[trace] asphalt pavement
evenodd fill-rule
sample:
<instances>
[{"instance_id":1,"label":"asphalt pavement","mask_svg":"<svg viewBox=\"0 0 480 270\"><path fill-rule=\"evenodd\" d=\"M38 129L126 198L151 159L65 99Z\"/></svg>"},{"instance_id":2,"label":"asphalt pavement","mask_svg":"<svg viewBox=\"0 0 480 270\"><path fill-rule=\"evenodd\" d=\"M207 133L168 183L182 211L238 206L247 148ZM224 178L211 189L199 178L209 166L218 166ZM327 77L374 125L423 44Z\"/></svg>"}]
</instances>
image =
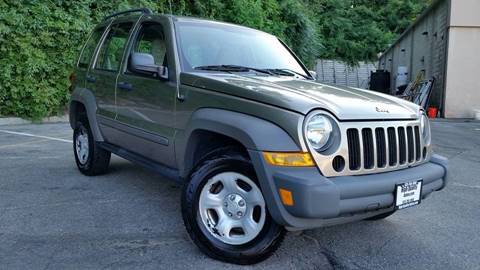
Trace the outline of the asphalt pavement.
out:
<instances>
[{"instance_id":1,"label":"asphalt pavement","mask_svg":"<svg viewBox=\"0 0 480 270\"><path fill-rule=\"evenodd\" d=\"M385 220L373 222L367 221L288 234L280 249L269 259L257 265L244 267L218 262L203 255L189 239L182 222L180 210L180 187L173 183L118 157L113 157L109 174L96 177L85 177L79 173L74 163L71 140L72 132L68 124L56 124L0 126L0 269L242 269L453 269L480 269L480 122L438 121L432 123L434 151L451 159L449 185L445 190L433 194L416 207L400 211Z\"/></svg>"}]
</instances>

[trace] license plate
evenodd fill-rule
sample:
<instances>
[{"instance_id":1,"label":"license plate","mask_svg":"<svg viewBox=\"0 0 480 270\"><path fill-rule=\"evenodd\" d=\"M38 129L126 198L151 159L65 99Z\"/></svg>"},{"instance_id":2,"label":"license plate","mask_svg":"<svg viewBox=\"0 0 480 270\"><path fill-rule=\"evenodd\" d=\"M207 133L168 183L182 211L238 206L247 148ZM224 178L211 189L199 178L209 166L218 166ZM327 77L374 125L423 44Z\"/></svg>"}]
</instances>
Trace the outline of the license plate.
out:
<instances>
[{"instance_id":1,"label":"license plate","mask_svg":"<svg viewBox=\"0 0 480 270\"><path fill-rule=\"evenodd\" d=\"M419 204L421 200L422 180L418 180L416 181L409 182L398 184L396 186L396 192L395 196L396 200L396 209L403 209L414 206Z\"/></svg>"}]
</instances>

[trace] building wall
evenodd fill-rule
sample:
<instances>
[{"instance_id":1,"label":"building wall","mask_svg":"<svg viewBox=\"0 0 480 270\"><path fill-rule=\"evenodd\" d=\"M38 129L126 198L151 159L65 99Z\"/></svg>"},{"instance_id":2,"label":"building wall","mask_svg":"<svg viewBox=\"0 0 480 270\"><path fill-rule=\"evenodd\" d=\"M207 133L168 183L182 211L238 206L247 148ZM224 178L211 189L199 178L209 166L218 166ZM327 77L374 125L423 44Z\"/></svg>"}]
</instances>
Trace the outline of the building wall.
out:
<instances>
[{"instance_id":1,"label":"building wall","mask_svg":"<svg viewBox=\"0 0 480 270\"><path fill-rule=\"evenodd\" d=\"M451 6L448 53L445 108L445 116L453 118L469 118L473 117L473 109L480 109L480 17L477 12L480 11L480 0L451 0Z\"/></svg>"},{"instance_id":2,"label":"building wall","mask_svg":"<svg viewBox=\"0 0 480 270\"><path fill-rule=\"evenodd\" d=\"M439 108L443 107L444 101L445 87L447 54L449 15L449 4L446 0L445 3L434 11L436 13L432 16L433 22L433 32L431 36L432 40L431 45L431 52L432 58L430 59L431 69L431 76L436 78L431 98L431 105L438 106Z\"/></svg>"},{"instance_id":3,"label":"building wall","mask_svg":"<svg viewBox=\"0 0 480 270\"><path fill-rule=\"evenodd\" d=\"M480 18L479 14L480 8L480 1L476 0L451 0L451 16L450 25L453 27L459 27L464 26L462 27L472 26L476 27L480 26Z\"/></svg>"},{"instance_id":4,"label":"building wall","mask_svg":"<svg viewBox=\"0 0 480 270\"><path fill-rule=\"evenodd\" d=\"M399 66L406 66L408 70L408 80L413 81L419 72L424 72L424 79L430 79L434 76L436 80L429 104L440 108L443 103L443 99L445 75L445 69L447 41L449 0L437 0L431 8L416 21L388 50L383 53L379 59L379 69L389 70L391 78L391 94L395 94L396 77Z\"/></svg>"}]
</instances>

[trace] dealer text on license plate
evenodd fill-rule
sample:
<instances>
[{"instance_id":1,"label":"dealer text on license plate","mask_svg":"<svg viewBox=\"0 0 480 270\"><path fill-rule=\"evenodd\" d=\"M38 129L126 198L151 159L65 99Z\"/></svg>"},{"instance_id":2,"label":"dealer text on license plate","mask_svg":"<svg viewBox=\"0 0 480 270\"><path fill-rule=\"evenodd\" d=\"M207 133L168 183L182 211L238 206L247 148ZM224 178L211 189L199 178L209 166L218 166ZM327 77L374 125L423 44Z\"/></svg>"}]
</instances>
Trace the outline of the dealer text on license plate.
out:
<instances>
[{"instance_id":1,"label":"dealer text on license plate","mask_svg":"<svg viewBox=\"0 0 480 270\"><path fill-rule=\"evenodd\" d=\"M418 180L399 184L396 185L396 197L395 195L396 201L396 209L402 209L417 205L419 204L421 200L422 180Z\"/></svg>"}]
</instances>

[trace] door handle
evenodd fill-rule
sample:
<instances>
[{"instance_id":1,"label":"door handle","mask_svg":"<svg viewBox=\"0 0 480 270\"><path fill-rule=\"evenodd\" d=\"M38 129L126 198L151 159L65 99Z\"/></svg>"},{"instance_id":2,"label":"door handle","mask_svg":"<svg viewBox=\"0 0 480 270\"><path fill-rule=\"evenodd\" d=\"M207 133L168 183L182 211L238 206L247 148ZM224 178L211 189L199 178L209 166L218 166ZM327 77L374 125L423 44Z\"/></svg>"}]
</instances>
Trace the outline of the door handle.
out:
<instances>
[{"instance_id":1,"label":"door handle","mask_svg":"<svg viewBox=\"0 0 480 270\"><path fill-rule=\"evenodd\" d=\"M86 78L87 82L94 83L96 82L96 77L89 75L87 75Z\"/></svg>"},{"instance_id":2,"label":"door handle","mask_svg":"<svg viewBox=\"0 0 480 270\"><path fill-rule=\"evenodd\" d=\"M117 85L119 89L125 90L128 91L132 91L133 89L133 88L132 84L125 82L119 82Z\"/></svg>"}]
</instances>

